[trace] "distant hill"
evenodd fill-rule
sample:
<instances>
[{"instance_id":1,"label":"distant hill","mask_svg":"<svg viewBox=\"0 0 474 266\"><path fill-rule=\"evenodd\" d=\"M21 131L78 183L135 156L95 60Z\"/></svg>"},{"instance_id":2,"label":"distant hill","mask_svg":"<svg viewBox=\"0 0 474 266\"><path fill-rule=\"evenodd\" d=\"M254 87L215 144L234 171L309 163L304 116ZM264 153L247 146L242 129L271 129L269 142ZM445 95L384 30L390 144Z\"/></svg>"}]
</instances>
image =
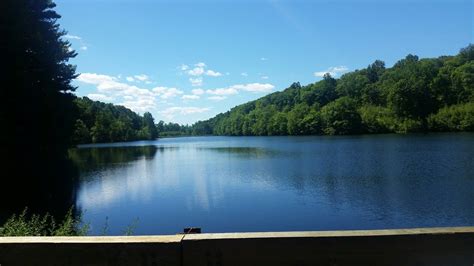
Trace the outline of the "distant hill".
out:
<instances>
[{"instance_id":1,"label":"distant hill","mask_svg":"<svg viewBox=\"0 0 474 266\"><path fill-rule=\"evenodd\" d=\"M273 93L259 99L235 107L208 120L196 122L191 129L194 135L315 135L324 134L328 135L374 133L396 133L438 131L474 131L474 44L462 49L456 56L444 56L422 59L410 54L390 68L386 68L383 61L377 60L366 68L347 73L336 79L326 74L322 80L305 86L295 83L283 91Z\"/></svg>"}]
</instances>

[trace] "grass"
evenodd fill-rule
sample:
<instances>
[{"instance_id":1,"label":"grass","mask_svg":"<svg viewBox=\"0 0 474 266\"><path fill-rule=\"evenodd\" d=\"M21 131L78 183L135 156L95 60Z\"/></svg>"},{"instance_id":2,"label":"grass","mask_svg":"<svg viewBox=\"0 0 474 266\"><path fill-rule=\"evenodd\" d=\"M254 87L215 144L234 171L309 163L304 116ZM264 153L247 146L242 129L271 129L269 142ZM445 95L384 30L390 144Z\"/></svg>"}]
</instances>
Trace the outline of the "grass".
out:
<instances>
[{"instance_id":1,"label":"grass","mask_svg":"<svg viewBox=\"0 0 474 266\"><path fill-rule=\"evenodd\" d=\"M58 222L53 216L47 213L44 215L33 214L29 216L27 207L19 214L13 214L3 225L0 229L0 236L78 236L87 235L89 228L89 224L85 224L81 225L81 217L75 218L71 207L62 220Z\"/></svg>"},{"instance_id":2,"label":"grass","mask_svg":"<svg viewBox=\"0 0 474 266\"><path fill-rule=\"evenodd\" d=\"M28 214L28 209L26 208L19 214L13 214L0 228L0 236L85 236L89 234L90 228L90 223L82 223L82 216L74 217L73 212L73 208L71 207L62 220L58 222L53 216L47 213L44 215L32 214ZM123 232L123 234L129 236L133 234L138 224L138 217L131 224L127 226ZM108 217L106 217L105 223L102 229L102 235L108 235L108 231L109 227L108 222Z\"/></svg>"}]
</instances>

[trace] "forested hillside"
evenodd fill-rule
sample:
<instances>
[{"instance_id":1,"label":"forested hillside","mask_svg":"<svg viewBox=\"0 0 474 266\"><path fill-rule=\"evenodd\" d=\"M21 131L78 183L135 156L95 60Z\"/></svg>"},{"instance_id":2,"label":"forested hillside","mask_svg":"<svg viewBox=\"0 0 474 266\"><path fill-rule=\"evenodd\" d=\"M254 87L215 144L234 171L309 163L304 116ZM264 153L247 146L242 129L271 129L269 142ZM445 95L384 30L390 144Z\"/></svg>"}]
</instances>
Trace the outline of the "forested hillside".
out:
<instances>
[{"instance_id":1,"label":"forested hillside","mask_svg":"<svg viewBox=\"0 0 474 266\"><path fill-rule=\"evenodd\" d=\"M458 55L422 59L410 54L387 69L384 62L377 60L366 68L347 73L336 79L326 74L322 80L306 86L295 83L283 91L273 93L254 101L237 106L206 121L199 121L193 125L193 134L198 135L212 134L219 135L301 135L324 134L333 135L340 134L385 133L393 132L398 133L430 131L474 131L474 44L460 50Z\"/></svg>"},{"instance_id":2,"label":"forested hillside","mask_svg":"<svg viewBox=\"0 0 474 266\"><path fill-rule=\"evenodd\" d=\"M75 130L73 136L73 142L78 144L85 143L117 142L121 141L144 140L156 139L159 135L152 115L147 111L142 117L125 107L117 105L109 104L97 101L93 101L86 97L82 98L76 98L74 101L78 111L78 118L75 122Z\"/></svg>"}]
</instances>

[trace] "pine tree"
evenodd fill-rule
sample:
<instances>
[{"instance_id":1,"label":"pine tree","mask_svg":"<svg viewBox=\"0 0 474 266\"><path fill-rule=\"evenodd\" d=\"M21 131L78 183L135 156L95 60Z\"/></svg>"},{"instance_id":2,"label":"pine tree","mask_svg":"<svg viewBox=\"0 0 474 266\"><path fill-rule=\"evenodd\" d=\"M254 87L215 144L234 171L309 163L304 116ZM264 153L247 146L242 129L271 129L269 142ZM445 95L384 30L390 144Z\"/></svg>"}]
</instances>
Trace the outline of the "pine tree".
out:
<instances>
[{"instance_id":1,"label":"pine tree","mask_svg":"<svg viewBox=\"0 0 474 266\"><path fill-rule=\"evenodd\" d=\"M59 173L58 169L64 166L68 147L74 130L75 116L72 91L76 89L70 82L76 77L75 67L67 62L76 55L68 41L64 39L65 31L61 30L57 20L61 17L52 9L56 6L51 0L2 0L0 6L0 43L1 63L0 80L1 88L0 121L1 157L2 171L9 175L2 178L2 188L18 193L19 198L25 197L25 204L31 204L26 199L33 201L35 192L44 190L44 186L51 187L60 186L55 183L60 177L67 178L65 172ZM62 189L67 192L67 186L62 185Z\"/></svg>"}]
</instances>

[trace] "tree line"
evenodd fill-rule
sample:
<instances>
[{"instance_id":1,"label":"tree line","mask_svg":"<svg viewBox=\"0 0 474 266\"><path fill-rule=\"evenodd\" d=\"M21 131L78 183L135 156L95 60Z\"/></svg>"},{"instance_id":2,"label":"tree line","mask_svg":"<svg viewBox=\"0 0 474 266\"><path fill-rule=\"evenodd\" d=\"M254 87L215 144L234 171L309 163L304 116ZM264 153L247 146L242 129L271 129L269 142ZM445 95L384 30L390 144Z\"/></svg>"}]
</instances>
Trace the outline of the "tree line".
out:
<instances>
[{"instance_id":1,"label":"tree line","mask_svg":"<svg viewBox=\"0 0 474 266\"><path fill-rule=\"evenodd\" d=\"M158 132L152 114L147 112L141 116L125 107L97 101L93 101L86 97L74 99L74 103L77 109L77 118L75 122L75 129L72 138L72 142L77 144L88 143L117 142L139 140L150 140L158 138Z\"/></svg>"},{"instance_id":2,"label":"tree line","mask_svg":"<svg viewBox=\"0 0 474 266\"><path fill-rule=\"evenodd\" d=\"M192 126L192 135L252 135L256 136L275 135L333 135L375 133L397 133L439 131L474 131L474 44L463 48L456 56L445 56L421 59L411 54L395 63L393 67L387 69L383 61L377 60L366 68L347 73L336 79L327 73L320 81L304 86L294 83L287 89L235 107L208 120L199 121Z\"/></svg>"},{"instance_id":3,"label":"tree line","mask_svg":"<svg viewBox=\"0 0 474 266\"><path fill-rule=\"evenodd\" d=\"M164 121L160 120L157 124L157 129L159 133L158 133L160 137L168 137L183 136L187 136L192 135L192 126L188 125L181 125L177 123L170 122L166 123Z\"/></svg>"},{"instance_id":4,"label":"tree line","mask_svg":"<svg viewBox=\"0 0 474 266\"><path fill-rule=\"evenodd\" d=\"M76 117L72 139L73 144L99 143L112 142L119 142L141 140L152 140L161 137L170 137L192 135L192 126L170 122L166 123L161 120L156 124L151 113L145 112L142 116L123 106L100 102L101 101L94 101L86 97L79 97L74 99L74 103L76 110Z\"/></svg>"}]
</instances>

